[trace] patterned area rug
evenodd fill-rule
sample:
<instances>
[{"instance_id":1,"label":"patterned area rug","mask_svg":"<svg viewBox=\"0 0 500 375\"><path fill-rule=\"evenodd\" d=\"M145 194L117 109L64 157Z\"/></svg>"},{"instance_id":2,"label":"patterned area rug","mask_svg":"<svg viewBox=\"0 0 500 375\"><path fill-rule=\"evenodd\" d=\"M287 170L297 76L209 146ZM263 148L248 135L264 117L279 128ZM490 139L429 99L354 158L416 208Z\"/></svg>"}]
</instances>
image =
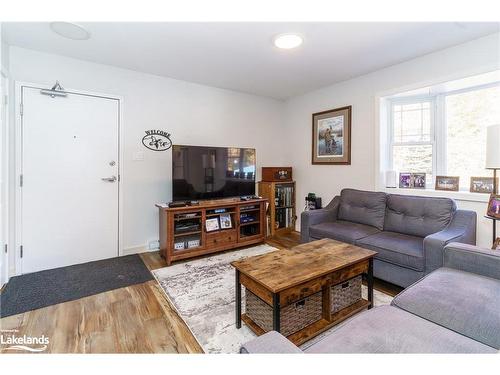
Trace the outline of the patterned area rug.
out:
<instances>
[{"instance_id":1,"label":"patterned area rug","mask_svg":"<svg viewBox=\"0 0 500 375\"><path fill-rule=\"evenodd\" d=\"M169 299L175 307L179 315L186 323L195 337L206 353L238 353L242 344L253 339L257 336L243 323L241 329L235 329L235 275L234 268L229 264L233 261L278 250L268 245L261 245L237 251L227 252L207 258L190 261L152 271L154 275ZM374 294L375 306L390 304L392 297L376 290ZM304 344L303 348L307 347L325 335L325 333L320 336ZM366 289L363 285L363 294L366 299ZM242 308L244 312L244 302Z\"/></svg>"}]
</instances>

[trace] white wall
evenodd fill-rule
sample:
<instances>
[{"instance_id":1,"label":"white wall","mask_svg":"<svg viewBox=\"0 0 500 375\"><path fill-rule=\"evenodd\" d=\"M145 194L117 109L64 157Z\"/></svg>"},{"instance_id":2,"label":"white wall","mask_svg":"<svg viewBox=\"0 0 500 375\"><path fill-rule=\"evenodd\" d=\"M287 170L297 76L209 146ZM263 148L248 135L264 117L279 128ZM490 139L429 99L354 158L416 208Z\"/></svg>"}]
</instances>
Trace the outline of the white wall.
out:
<instances>
[{"instance_id":1,"label":"white wall","mask_svg":"<svg viewBox=\"0 0 500 375\"><path fill-rule=\"evenodd\" d=\"M434 53L363 76L343 82L288 100L285 109L285 133L287 137L287 164L294 166L294 177L297 182L297 198L300 203L308 192L313 192L322 197L325 204L343 188L348 187L371 190L379 190L378 177L378 140L376 98L388 92L409 90L430 84L455 79L500 68L500 47L499 42L500 34L495 34ZM311 165L311 115L313 113L348 105L352 105L352 166L315 165ZM460 207L477 210L478 216L478 243L485 246L491 246L491 222L483 218L487 204L480 202L457 201Z\"/></svg>"},{"instance_id":2,"label":"white wall","mask_svg":"<svg viewBox=\"0 0 500 375\"><path fill-rule=\"evenodd\" d=\"M141 249L150 241L158 238L157 213L153 204L171 200L171 153L148 152L140 143L145 130L153 128L163 129L171 133L174 143L231 146L248 146L257 148L258 174L262 165L293 165L298 191L297 199L300 204L307 192L316 192L326 203L343 188L377 189L377 146L376 97L395 90L402 91L499 68L499 35L487 37L425 56L294 98L285 102L219 89L15 47L9 48L11 80L36 83L51 86L57 78L65 87L124 96L124 169L123 182L124 204L124 248L133 251ZM346 105L353 105L352 140L352 166L331 166L311 165L311 113ZM479 244L488 246L491 234L490 222L482 218L486 207L485 203L460 200L459 205L464 208L477 210L479 220ZM145 161L132 161L134 151L145 151Z\"/></svg>"},{"instance_id":3,"label":"white wall","mask_svg":"<svg viewBox=\"0 0 500 375\"><path fill-rule=\"evenodd\" d=\"M276 141L280 135L279 128L283 121L283 102L271 99L199 85L176 80L39 52L15 47L10 47L10 68L12 80L41 84L50 87L57 78L64 87L123 96L124 153L122 182L124 203L124 248L130 252L144 248L149 241L158 239L158 215L153 204L171 200L171 151L163 152L149 151L142 146L141 140L147 129L161 129L171 133L174 144L181 144L252 147L256 148L258 179L261 165L279 165L284 162L283 152L276 148ZM145 151L145 161L132 161L132 154L136 151Z\"/></svg>"}]
</instances>

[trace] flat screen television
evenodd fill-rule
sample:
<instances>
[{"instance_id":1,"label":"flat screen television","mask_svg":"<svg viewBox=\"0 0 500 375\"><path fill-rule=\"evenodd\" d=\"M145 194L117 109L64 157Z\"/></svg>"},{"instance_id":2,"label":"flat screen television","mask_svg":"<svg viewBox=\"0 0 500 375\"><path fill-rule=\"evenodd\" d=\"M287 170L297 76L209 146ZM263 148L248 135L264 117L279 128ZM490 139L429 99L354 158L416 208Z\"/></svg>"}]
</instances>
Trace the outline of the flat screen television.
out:
<instances>
[{"instance_id":1,"label":"flat screen television","mask_svg":"<svg viewBox=\"0 0 500 375\"><path fill-rule=\"evenodd\" d=\"M249 148L223 147L173 145L172 150L173 201L200 200L255 195L255 187L256 157L255 149Z\"/></svg>"}]
</instances>

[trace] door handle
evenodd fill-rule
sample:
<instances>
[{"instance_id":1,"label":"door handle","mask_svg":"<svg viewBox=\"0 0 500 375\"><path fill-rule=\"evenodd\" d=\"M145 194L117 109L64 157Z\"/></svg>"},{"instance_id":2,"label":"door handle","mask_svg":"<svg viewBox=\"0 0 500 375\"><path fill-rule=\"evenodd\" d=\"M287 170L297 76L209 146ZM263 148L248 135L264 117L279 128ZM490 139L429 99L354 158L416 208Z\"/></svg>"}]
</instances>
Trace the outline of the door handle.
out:
<instances>
[{"instance_id":1,"label":"door handle","mask_svg":"<svg viewBox=\"0 0 500 375\"><path fill-rule=\"evenodd\" d=\"M114 182L118 179L117 178L116 176L110 176L112 177L101 178L101 180L109 182Z\"/></svg>"}]
</instances>

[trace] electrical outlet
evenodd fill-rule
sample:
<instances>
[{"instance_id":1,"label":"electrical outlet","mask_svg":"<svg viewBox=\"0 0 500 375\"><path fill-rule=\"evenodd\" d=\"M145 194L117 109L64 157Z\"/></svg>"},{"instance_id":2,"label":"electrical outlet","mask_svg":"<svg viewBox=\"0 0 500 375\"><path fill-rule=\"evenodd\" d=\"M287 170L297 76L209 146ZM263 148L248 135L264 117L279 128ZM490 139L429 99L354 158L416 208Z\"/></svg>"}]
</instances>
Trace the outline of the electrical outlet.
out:
<instances>
[{"instance_id":1,"label":"electrical outlet","mask_svg":"<svg viewBox=\"0 0 500 375\"><path fill-rule=\"evenodd\" d=\"M159 240L153 240L155 241L150 241L148 245L149 250L158 250L160 246L159 244Z\"/></svg>"}]
</instances>

